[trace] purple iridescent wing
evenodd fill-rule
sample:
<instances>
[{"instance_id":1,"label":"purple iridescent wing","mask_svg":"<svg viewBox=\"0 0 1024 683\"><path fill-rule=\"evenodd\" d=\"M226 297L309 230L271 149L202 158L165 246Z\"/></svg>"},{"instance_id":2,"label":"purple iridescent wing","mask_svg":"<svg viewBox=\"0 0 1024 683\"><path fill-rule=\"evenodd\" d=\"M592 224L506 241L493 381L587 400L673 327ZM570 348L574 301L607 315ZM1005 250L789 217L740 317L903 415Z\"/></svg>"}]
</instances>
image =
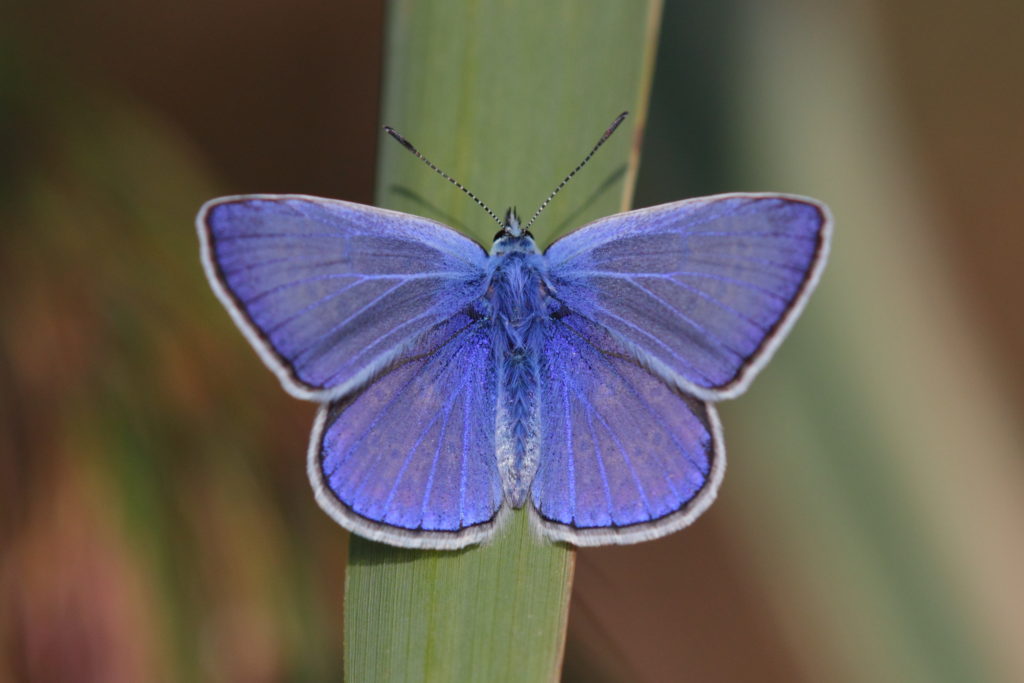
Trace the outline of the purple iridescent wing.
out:
<instances>
[{"instance_id":1,"label":"purple iridescent wing","mask_svg":"<svg viewBox=\"0 0 1024 683\"><path fill-rule=\"evenodd\" d=\"M587 225L554 243L546 252L554 294L565 306L608 329L657 375L700 398L713 401L738 395L766 362L803 307L822 270L828 249L831 221L826 207L813 200L783 195L729 194L682 201L611 216Z\"/></svg>"},{"instance_id":2,"label":"purple iridescent wing","mask_svg":"<svg viewBox=\"0 0 1024 683\"><path fill-rule=\"evenodd\" d=\"M604 328L578 314L562 311L547 325L541 377L542 422L541 433L541 463L531 489L535 519L544 536L582 546L633 543L663 536L690 524L713 500L724 473L725 457L717 418L712 405L684 394L641 367L625 345Z\"/></svg>"},{"instance_id":3,"label":"purple iridescent wing","mask_svg":"<svg viewBox=\"0 0 1024 683\"><path fill-rule=\"evenodd\" d=\"M295 195L251 195L216 199L203 206L197 219L204 263L213 288L263 360L275 371L288 391L301 398L323 401L338 398L362 384L439 322L448 319L480 295L487 255L478 244L438 223L423 218L342 201Z\"/></svg>"},{"instance_id":4,"label":"purple iridescent wing","mask_svg":"<svg viewBox=\"0 0 1024 683\"><path fill-rule=\"evenodd\" d=\"M431 330L421 341L422 348L434 349L425 353L406 353L368 385L321 409L310 443L308 470L319 503L339 524L365 537L403 547L453 549L485 540L497 527L504 497L495 457L495 371L490 353L490 336L484 320L460 312Z\"/></svg>"}]
</instances>

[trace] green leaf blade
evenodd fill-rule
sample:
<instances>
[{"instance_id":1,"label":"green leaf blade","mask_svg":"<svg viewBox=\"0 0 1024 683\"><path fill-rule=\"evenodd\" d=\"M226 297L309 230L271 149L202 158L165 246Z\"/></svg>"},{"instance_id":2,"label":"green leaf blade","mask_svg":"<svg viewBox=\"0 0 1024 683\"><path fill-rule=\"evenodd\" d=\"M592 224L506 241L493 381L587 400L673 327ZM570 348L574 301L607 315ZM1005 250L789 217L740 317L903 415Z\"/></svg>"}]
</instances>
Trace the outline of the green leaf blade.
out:
<instances>
[{"instance_id":1,"label":"green leaf blade","mask_svg":"<svg viewBox=\"0 0 1024 683\"><path fill-rule=\"evenodd\" d=\"M514 205L526 220L570 170L576 166L618 114L630 109L630 118L545 212L532 230L542 247L566 231L628 207L638 160L638 142L649 90L661 3L597 0L508 2L497 0L473 2L403 0L390 5L382 121L400 131L431 161L464 184L499 214ZM354 681L379 680L398 681L443 680L533 681L559 678L574 563L573 549L541 540L530 527L527 511L512 513L492 543L455 552L403 550L352 537L346 588L345 619L346 679ZM389 137L381 135L377 204L439 220L489 246L498 226L468 198L433 173Z\"/></svg>"}]
</instances>

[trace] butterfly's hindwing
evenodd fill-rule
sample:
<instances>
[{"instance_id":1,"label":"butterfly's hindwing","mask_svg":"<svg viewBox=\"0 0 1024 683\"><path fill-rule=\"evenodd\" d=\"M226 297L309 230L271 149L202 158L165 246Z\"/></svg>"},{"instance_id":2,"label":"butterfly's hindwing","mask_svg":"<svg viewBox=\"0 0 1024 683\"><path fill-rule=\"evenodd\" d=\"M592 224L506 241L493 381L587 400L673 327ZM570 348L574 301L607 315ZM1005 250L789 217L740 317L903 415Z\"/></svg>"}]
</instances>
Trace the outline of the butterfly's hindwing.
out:
<instances>
[{"instance_id":1,"label":"butterfly's hindwing","mask_svg":"<svg viewBox=\"0 0 1024 683\"><path fill-rule=\"evenodd\" d=\"M640 366L621 343L600 326L574 313L552 320L548 327L542 371L542 460L531 490L537 523L548 538L580 545L625 544L656 538L688 525L712 502L724 472L725 454L713 406L683 394Z\"/></svg>"},{"instance_id":2,"label":"butterfly's hindwing","mask_svg":"<svg viewBox=\"0 0 1024 683\"><path fill-rule=\"evenodd\" d=\"M350 395L323 408L311 441L309 472L320 503L340 524L366 537L405 547L456 548L483 540L495 529L504 498L496 464L494 436L496 388L488 331L482 321L462 313L455 316L433 330L372 383Z\"/></svg>"}]
</instances>

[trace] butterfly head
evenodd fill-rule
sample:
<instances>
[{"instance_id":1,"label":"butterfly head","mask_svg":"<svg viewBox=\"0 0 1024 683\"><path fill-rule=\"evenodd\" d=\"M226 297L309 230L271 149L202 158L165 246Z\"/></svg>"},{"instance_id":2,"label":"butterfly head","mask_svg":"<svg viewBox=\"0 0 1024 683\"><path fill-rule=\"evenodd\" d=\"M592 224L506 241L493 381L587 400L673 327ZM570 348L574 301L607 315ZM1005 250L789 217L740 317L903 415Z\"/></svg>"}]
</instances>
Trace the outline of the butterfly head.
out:
<instances>
[{"instance_id":1,"label":"butterfly head","mask_svg":"<svg viewBox=\"0 0 1024 683\"><path fill-rule=\"evenodd\" d=\"M506 212L502 222L503 228L495 234L491 254L496 255L505 254L513 252L522 253L535 253L537 250L532 233L524 229L515 208L509 208Z\"/></svg>"},{"instance_id":2,"label":"butterfly head","mask_svg":"<svg viewBox=\"0 0 1024 683\"><path fill-rule=\"evenodd\" d=\"M522 230L521 222L515 207L510 207L507 210L502 221L502 229L494 235L495 241L508 237L518 238L524 236L532 238L531 232Z\"/></svg>"}]
</instances>

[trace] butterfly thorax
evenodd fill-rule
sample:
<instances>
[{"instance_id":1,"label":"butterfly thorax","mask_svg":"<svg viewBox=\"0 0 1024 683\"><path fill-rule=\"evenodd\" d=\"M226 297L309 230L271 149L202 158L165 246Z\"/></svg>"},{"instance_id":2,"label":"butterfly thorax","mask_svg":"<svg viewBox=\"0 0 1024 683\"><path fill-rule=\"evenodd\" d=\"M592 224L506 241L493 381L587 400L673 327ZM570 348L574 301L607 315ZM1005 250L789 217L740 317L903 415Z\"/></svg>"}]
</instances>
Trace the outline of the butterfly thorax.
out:
<instances>
[{"instance_id":1,"label":"butterfly thorax","mask_svg":"<svg viewBox=\"0 0 1024 683\"><path fill-rule=\"evenodd\" d=\"M551 303L548 293L544 257L537 249L531 237L507 235L499 238L492 249L485 306L491 326L493 362L497 370L496 448L498 463L506 496L516 508L524 503L539 462L539 393L538 389L542 343Z\"/></svg>"}]
</instances>

